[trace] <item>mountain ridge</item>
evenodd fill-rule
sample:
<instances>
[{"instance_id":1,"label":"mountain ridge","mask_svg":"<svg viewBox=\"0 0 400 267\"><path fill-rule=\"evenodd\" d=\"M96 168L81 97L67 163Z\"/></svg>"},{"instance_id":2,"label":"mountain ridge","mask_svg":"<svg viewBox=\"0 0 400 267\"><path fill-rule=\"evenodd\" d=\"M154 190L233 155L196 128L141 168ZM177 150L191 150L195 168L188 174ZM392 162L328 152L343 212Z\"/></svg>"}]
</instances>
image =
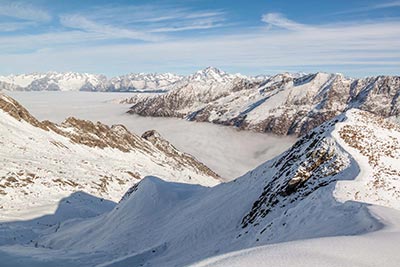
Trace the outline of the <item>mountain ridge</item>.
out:
<instances>
[{"instance_id":1,"label":"mountain ridge","mask_svg":"<svg viewBox=\"0 0 400 267\"><path fill-rule=\"evenodd\" d=\"M116 266L148 264L158 266L186 266L208 257L262 245L298 240L335 236L352 236L384 230L383 222L371 214L370 207L380 205L393 209L399 214L400 204L397 197L400 192L399 167L391 163L400 159L400 134L398 126L364 111L351 110L312 130L289 150L233 181L210 188L167 182L155 177L148 177L134 187L110 213L82 222L61 224L57 232L42 236L38 242L44 248L68 251L75 258L73 250L89 254L93 250L115 256L101 266ZM358 139L353 137L361 126L369 132ZM397 140L392 147L380 146L390 141ZM368 140L376 141L377 145L370 147ZM376 179L386 182L376 184ZM372 176L369 169L376 170ZM386 169L384 175L380 169Z\"/></svg>"}]
</instances>

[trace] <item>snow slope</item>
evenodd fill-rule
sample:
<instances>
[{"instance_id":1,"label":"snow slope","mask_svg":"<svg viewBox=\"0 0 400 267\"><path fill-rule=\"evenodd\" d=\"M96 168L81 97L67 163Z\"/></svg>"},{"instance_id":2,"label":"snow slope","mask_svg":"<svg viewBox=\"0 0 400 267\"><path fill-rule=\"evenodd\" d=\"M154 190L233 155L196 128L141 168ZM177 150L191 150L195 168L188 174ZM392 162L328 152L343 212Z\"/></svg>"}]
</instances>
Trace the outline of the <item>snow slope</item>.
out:
<instances>
[{"instance_id":1,"label":"snow slope","mask_svg":"<svg viewBox=\"0 0 400 267\"><path fill-rule=\"evenodd\" d=\"M361 266L365 267L388 266L397 266L400 260L400 256L398 252L398 245L400 238L400 213L391 209L387 209L379 206L374 206L369 210L387 226L381 230L363 235L318 238L307 240L303 240L262 246L230 253L208 259L193 265L193 267L217 267L228 266L232 267L255 266L264 266L285 267L289 266L304 267L348 267Z\"/></svg>"},{"instance_id":2,"label":"snow slope","mask_svg":"<svg viewBox=\"0 0 400 267\"><path fill-rule=\"evenodd\" d=\"M153 133L153 137L142 138L131 133L123 125L114 125L110 127L99 122L95 123L77 119L72 117L59 124L46 121L40 122L17 102L8 96L0 94L0 212L0 220L21 219L33 218L54 212L60 200L75 192L82 191L97 197L115 201L120 199L127 189L147 175L156 175L163 176L167 180L211 186L219 183L218 176L204 165L189 155L178 151L158 134Z\"/></svg>"},{"instance_id":3,"label":"snow slope","mask_svg":"<svg viewBox=\"0 0 400 267\"><path fill-rule=\"evenodd\" d=\"M362 267L366 259L358 258L368 254L378 266L396 266L398 257L391 244L398 243L400 175L400 130L398 126L366 112L358 110L350 110L311 131L300 139L286 152L234 181L209 188L195 185L167 182L153 176L147 177L130 189L117 206L110 212L93 218L67 221L36 237L33 241L40 249L35 248L19 250L20 246L2 247L1 251L14 255L28 255L36 261L48 259L88 266L185 266L207 258L258 246L273 245L253 250L240 252L207 260L203 265L239 263L247 266L254 262L245 255L266 259L263 254L288 257L282 260L299 267L303 263L320 263L326 257L327 266L340 266L344 263ZM346 255L339 250L322 254L321 247L314 252L307 252L304 248L314 248L321 244L326 246L330 240L337 249L342 239L352 246ZM375 240L374 234L379 245L384 243L385 236L389 236L387 245L374 250L365 241ZM293 248L295 257L288 255ZM350 256L352 251L357 251L357 255ZM260 265L269 266L268 260ZM377 208L376 204L387 208Z\"/></svg>"}]
</instances>

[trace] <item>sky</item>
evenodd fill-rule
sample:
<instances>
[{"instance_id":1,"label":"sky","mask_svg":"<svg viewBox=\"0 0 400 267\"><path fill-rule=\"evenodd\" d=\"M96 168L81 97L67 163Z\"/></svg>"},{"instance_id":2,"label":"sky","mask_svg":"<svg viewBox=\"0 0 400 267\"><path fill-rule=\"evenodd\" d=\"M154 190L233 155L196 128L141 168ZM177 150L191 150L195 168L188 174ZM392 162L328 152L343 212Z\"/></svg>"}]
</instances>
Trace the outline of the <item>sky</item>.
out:
<instances>
[{"instance_id":1,"label":"sky","mask_svg":"<svg viewBox=\"0 0 400 267\"><path fill-rule=\"evenodd\" d=\"M50 0L20 1L0 0L0 75L53 71L71 71L103 74L113 76L129 73L148 72L187 74L209 66L216 67L228 72L238 72L249 75L270 74L285 72L336 72L355 77L378 75L400 75L400 0L337 0L333 1L311 0L304 1L292 0L174 0L155 1L151 0L116 0L112 1L96 0L76 0L60 1Z\"/></svg>"}]
</instances>

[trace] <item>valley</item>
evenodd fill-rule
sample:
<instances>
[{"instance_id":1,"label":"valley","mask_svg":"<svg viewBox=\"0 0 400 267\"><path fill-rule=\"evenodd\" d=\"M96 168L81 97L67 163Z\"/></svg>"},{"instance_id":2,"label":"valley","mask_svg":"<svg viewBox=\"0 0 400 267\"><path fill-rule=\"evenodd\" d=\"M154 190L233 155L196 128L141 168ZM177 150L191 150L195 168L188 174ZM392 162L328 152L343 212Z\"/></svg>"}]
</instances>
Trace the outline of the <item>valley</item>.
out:
<instances>
[{"instance_id":1,"label":"valley","mask_svg":"<svg viewBox=\"0 0 400 267\"><path fill-rule=\"evenodd\" d=\"M103 93L81 92L6 92L21 103L36 117L41 120L48 120L61 123L66 118L72 116L93 121L100 121L107 124L123 124L130 130L139 135L148 130L154 129L159 132L177 148L194 156L218 173L226 180L234 179L267 160L271 159L288 148L296 141L296 137L284 137L244 131L238 131L232 128L206 123L197 123L175 118L162 118L144 117L126 114L131 104L118 104L119 100L136 94L126 93Z\"/></svg>"}]
</instances>

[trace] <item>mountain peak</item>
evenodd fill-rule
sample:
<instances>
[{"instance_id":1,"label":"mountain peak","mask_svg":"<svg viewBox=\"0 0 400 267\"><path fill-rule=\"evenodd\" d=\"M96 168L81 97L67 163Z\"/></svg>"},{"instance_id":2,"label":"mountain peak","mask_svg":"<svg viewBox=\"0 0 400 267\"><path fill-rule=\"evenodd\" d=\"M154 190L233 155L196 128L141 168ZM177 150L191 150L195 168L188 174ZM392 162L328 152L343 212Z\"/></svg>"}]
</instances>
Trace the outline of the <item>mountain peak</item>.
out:
<instances>
[{"instance_id":1,"label":"mountain peak","mask_svg":"<svg viewBox=\"0 0 400 267\"><path fill-rule=\"evenodd\" d=\"M211 80L222 81L224 75L225 77L226 73L214 67L207 67L207 68L200 70L193 74L189 76L191 80L205 80L209 79Z\"/></svg>"},{"instance_id":2,"label":"mountain peak","mask_svg":"<svg viewBox=\"0 0 400 267\"><path fill-rule=\"evenodd\" d=\"M228 83L238 78L241 79L248 79L248 77L244 75L238 74L230 74L223 71L217 68L213 67L208 67L206 68L198 71L191 75L188 76L183 80L187 82L192 82L192 81L196 82L211 83L219 83L223 84Z\"/></svg>"},{"instance_id":3,"label":"mountain peak","mask_svg":"<svg viewBox=\"0 0 400 267\"><path fill-rule=\"evenodd\" d=\"M215 67L209 66L204 69L199 71L201 72L210 74L213 73L221 74L225 74L226 73L221 70Z\"/></svg>"}]
</instances>

